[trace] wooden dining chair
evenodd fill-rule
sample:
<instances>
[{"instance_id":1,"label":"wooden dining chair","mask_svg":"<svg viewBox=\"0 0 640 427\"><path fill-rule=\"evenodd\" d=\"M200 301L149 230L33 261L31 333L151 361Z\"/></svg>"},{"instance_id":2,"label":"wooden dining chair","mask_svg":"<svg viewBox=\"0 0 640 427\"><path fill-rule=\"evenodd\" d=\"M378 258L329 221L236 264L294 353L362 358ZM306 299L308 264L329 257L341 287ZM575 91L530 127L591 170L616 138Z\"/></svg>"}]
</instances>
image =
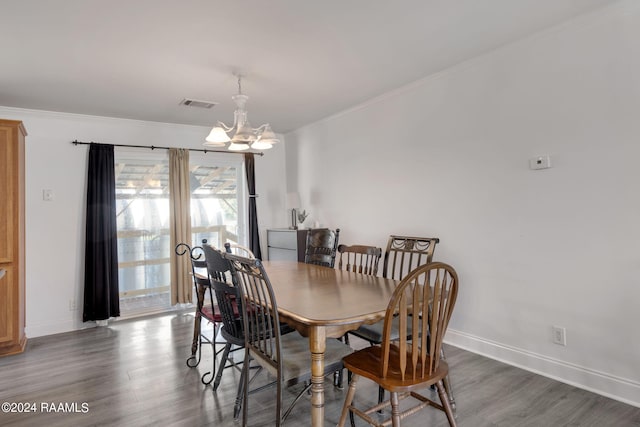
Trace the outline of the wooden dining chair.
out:
<instances>
[{"instance_id":1,"label":"wooden dining chair","mask_svg":"<svg viewBox=\"0 0 640 427\"><path fill-rule=\"evenodd\" d=\"M431 262L433 257L436 245L440 240L437 238L400 236L396 235L391 235L388 240L387 247L385 252L383 268L383 277L395 280L401 280L411 271L420 266ZM371 325L363 325L356 330L349 333L367 341L372 345L379 344L382 340L382 330L383 322L379 322Z\"/></svg>"},{"instance_id":2,"label":"wooden dining chair","mask_svg":"<svg viewBox=\"0 0 640 427\"><path fill-rule=\"evenodd\" d=\"M379 262L382 254L382 249L374 246L358 245L353 245L349 246L341 244L338 247L339 258L338 269L343 270L372 275L377 275Z\"/></svg>"},{"instance_id":3,"label":"wooden dining chair","mask_svg":"<svg viewBox=\"0 0 640 427\"><path fill-rule=\"evenodd\" d=\"M348 413L355 414L373 426L390 425L399 427L402 419L428 406L432 406L445 412L450 426L455 427L456 423L443 381L448 372L448 365L441 357L442 342L457 298L459 284L456 271L447 264L436 262L419 267L407 275L396 288L386 310L381 344L365 348L343 358L345 367L353 374L338 425L344 426ZM359 409L352 404L360 377L368 378L390 392L390 400L366 409ZM440 403L421 395L416 391L433 385L437 388ZM385 422L376 421L370 414L391 406L391 418ZM411 396L419 402L413 406L400 408L399 402ZM391 332L395 322L399 329L399 339L393 339Z\"/></svg>"},{"instance_id":4,"label":"wooden dining chair","mask_svg":"<svg viewBox=\"0 0 640 427\"><path fill-rule=\"evenodd\" d=\"M244 315L245 345L246 349L243 376L243 426L246 426L248 413L249 376L250 360L254 360L276 378L276 416L275 425L280 427L295 404L309 388L310 384L302 390L283 414L282 407L282 387L310 381L311 377L311 356L309 352L309 340L297 333L282 334L276 297L266 272L260 260L247 258L231 254L225 253L224 257L229 260L239 286ZM342 358L351 353L351 348L338 340L327 340L324 358L324 376L342 369Z\"/></svg>"},{"instance_id":5,"label":"wooden dining chair","mask_svg":"<svg viewBox=\"0 0 640 427\"><path fill-rule=\"evenodd\" d=\"M337 269L371 275L377 275L379 262L382 254L382 249L374 246L360 245L352 245L348 246L342 244L338 246L339 260ZM343 337L345 343L349 345L349 333L346 333Z\"/></svg>"},{"instance_id":6,"label":"wooden dining chair","mask_svg":"<svg viewBox=\"0 0 640 427\"><path fill-rule=\"evenodd\" d=\"M436 246L439 242L439 238L435 237L418 237L395 235L390 235L385 252L383 267L383 277L397 280L401 280L410 272L418 267L432 262ZM379 344L382 340L382 332L383 322L378 322L371 325L363 325L356 330L348 333L367 341L372 345ZM453 392L449 376L445 377L445 385L452 407L455 413L456 407L455 398ZM395 323L392 332L392 338L398 338L398 329ZM380 388L379 402L382 402L384 398L384 390ZM445 358L444 351L442 357Z\"/></svg>"},{"instance_id":7,"label":"wooden dining chair","mask_svg":"<svg viewBox=\"0 0 640 427\"><path fill-rule=\"evenodd\" d=\"M383 277L396 280L401 280L410 272L416 268L432 261L436 245L439 241L439 238L433 237L413 237L407 236L391 235L388 240L387 247L385 253L383 267Z\"/></svg>"},{"instance_id":8,"label":"wooden dining chair","mask_svg":"<svg viewBox=\"0 0 640 427\"><path fill-rule=\"evenodd\" d=\"M319 265L327 267L334 268L339 238L340 229L333 230L326 228L321 228L317 229L309 229L307 233L305 256L305 263Z\"/></svg>"}]
</instances>

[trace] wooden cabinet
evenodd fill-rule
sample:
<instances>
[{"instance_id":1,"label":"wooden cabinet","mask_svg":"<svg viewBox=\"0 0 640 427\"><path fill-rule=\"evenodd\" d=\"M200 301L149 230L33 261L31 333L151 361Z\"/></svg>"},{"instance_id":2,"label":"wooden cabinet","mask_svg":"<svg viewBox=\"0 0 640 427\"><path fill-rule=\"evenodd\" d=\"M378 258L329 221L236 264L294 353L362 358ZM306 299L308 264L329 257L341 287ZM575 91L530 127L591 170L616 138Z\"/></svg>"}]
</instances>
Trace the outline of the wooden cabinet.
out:
<instances>
[{"instance_id":1,"label":"wooden cabinet","mask_svg":"<svg viewBox=\"0 0 640 427\"><path fill-rule=\"evenodd\" d=\"M25 202L24 198L25 184L25 140L26 132L21 121L17 121L0 119L0 356L23 352L26 342L26 337L24 332L25 322L25 251L24 247L25 225Z\"/></svg>"},{"instance_id":2,"label":"wooden cabinet","mask_svg":"<svg viewBox=\"0 0 640 427\"><path fill-rule=\"evenodd\" d=\"M288 260L304 262L306 243L307 230L277 229L267 229L268 260Z\"/></svg>"}]
</instances>

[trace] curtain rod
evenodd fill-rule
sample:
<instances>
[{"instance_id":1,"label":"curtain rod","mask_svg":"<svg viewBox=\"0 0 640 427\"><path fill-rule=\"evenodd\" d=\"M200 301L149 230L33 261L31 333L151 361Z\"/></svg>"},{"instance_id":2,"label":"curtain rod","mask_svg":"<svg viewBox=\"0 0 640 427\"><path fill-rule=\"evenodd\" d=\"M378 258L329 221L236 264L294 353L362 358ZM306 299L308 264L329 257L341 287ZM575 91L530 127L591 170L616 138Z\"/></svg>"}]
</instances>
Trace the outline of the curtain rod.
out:
<instances>
[{"instance_id":1,"label":"curtain rod","mask_svg":"<svg viewBox=\"0 0 640 427\"><path fill-rule=\"evenodd\" d=\"M188 148L187 150L191 151L208 153L209 152L213 153L234 154L238 154L251 153L255 155L264 156L264 152L238 151L212 150L208 149L194 149ZM157 149L163 149L168 150L172 148L180 148L178 147L170 147L137 145L121 144L108 144L117 147L142 148L147 148L152 150ZM75 140L70 142L75 145L89 145L97 142L84 142Z\"/></svg>"}]
</instances>

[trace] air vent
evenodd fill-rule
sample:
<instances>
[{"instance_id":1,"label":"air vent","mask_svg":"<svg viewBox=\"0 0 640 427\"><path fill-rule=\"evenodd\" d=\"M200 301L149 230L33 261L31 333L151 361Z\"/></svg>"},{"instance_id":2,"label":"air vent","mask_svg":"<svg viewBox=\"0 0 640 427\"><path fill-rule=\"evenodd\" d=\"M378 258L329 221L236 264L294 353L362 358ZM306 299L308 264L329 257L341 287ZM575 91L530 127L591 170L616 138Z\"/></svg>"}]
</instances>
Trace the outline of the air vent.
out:
<instances>
[{"instance_id":1,"label":"air vent","mask_svg":"<svg viewBox=\"0 0 640 427\"><path fill-rule=\"evenodd\" d=\"M192 99L190 99L184 98L180 103L180 105L188 106L190 107L203 108L210 109L216 105L218 104L215 102Z\"/></svg>"}]
</instances>

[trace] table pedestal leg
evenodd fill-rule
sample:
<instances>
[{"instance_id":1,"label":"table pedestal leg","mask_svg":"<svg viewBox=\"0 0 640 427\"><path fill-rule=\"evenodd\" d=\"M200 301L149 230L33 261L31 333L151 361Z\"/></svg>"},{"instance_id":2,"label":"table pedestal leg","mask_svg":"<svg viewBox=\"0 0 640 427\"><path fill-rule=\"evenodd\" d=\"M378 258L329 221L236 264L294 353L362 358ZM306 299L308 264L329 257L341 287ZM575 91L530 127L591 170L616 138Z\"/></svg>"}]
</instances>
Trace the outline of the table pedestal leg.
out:
<instances>
[{"instance_id":1,"label":"table pedestal leg","mask_svg":"<svg viewBox=\"0 0 640 427\"><path fill-rule=\"evenodd\" d=\"M324 355L326 348L326 332L324 327L314 327L309 335L311 355L311 371L312 375L311 380L312 384L311 391L311 408L312 414L311 425L314 427L320 427L324 425Z\"/></svg>"}]
</instances>

